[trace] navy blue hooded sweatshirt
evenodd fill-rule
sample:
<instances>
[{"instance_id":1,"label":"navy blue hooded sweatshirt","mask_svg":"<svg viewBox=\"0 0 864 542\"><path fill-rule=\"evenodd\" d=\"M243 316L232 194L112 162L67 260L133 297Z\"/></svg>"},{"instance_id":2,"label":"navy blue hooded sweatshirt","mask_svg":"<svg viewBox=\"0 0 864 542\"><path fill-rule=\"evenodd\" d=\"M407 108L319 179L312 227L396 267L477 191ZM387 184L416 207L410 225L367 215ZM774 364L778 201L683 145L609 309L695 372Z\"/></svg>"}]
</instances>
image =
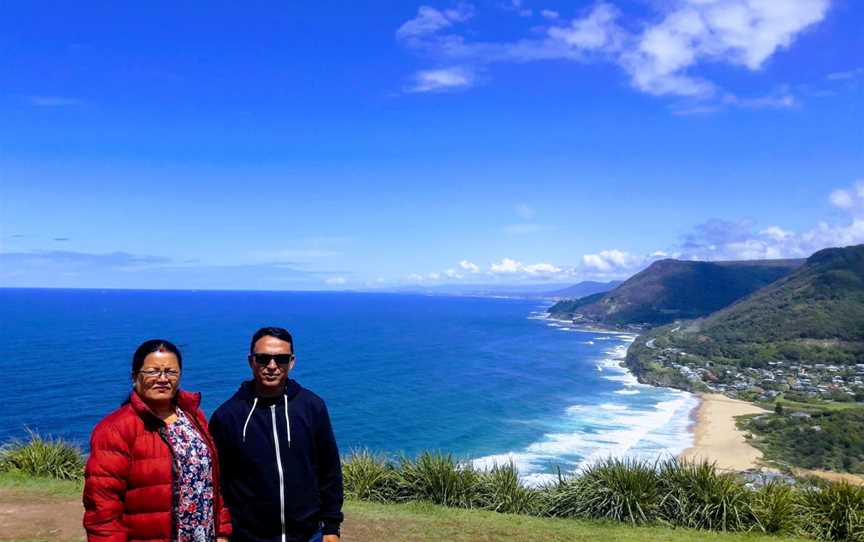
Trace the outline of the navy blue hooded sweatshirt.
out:
<instances>
[{"instance_id":1,"label":"navy blue hooded sweatshirt","mask_svg":"<svg viewBox=\"0 0 864 542\"><path fill-rule=\"evenodd\" d=\"M289 378L286 383L283 395L272 398L256 397L254 381L243 382L238 391L214 412L208 426L217 446L221 470L223 496L230 511L233 527L232 542L279 542L306 541L320 529L325 534L338 534L342 520L343 488L340 459L326 406L321 398Z\"/></svg>"}]
</instances>

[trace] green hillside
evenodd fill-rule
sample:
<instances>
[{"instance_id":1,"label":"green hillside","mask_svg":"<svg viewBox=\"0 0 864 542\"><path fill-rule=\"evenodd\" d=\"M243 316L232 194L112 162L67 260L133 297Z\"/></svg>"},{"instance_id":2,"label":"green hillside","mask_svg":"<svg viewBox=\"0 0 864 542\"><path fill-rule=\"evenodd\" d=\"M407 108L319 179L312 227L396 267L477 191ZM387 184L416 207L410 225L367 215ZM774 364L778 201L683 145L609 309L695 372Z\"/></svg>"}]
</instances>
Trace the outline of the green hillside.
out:
<instances>
[{"instance_id":1,"label":"green hillside","mask_svg":"<svg viewBox=\"0 0 864 542\"><path fill-rule=\"evenodd\" d=\"M862 430L864 394L864 245L818 251L792 273L745 298L703 319L679 322L654 329L638 338L628 351L627 364L641 381L695 391L709 391L749 400L782 404L777 413L756 418L746 428L756 435L753 443L764 451L767 458L780 464L864 473L864 434Z\"/></svg>"},{"instance_id":2,"label":"green hillside","mask_svg":"<svg viewBox=\"0 0 864 542\"><path fill-rule=\"evenodd\" d=\"M646 325L651 326L661 325L676 320L702 317L720 309L787 275L802 264L803 260L780 260L725 262L706 262L666 259L654 263L610 292L557 303L548 310L552 316L608 326Z\"/></svg>"},{"instance_id":3,"label":"green hillside","mask_svg":"<svg viewBox=\"0 0 864 542\"><path fill-rule=\"evenodd\" d=\"M770 362L801 362L848 365L864 362L864 245L827 249L816 253L801 267L789 275L730 306L692 324L683 326L679 332L664 334L671 346L682 348L690 354L715 360L727 360L738 366L763 367Z\"/></svg>"},{"instance_id":4,"label":"green hillside","mask_svg":"<svg viewBox=\"0 0 864 542\"><path fill-rule=\"evenodd\" d=\"M816 253L797 271L736 304L707 318L702 326L703 330L714 338L736 342L767 342L797 340L855 342L864 341L864 245L851 247L826 249Z\"/></svg>"}]
</instances>

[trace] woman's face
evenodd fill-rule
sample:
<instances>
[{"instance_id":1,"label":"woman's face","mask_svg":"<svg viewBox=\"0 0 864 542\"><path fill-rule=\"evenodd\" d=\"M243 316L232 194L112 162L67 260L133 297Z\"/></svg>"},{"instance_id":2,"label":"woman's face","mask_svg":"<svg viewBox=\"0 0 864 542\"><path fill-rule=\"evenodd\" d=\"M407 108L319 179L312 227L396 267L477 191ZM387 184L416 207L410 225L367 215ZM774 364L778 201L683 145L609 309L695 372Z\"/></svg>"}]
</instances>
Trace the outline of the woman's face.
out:
<instances>
[{"instance_id":1,"label":"woman's face","mask_svg":"<svg viewBox=\"0 0 864 542\"><path fill-rule=\"evenodd\" d=\"M157 351L148 355L145 359L140 370L133 378L135 389L139 396L147 403L163 403L170 402L176 394L179 387L180 367L176 355L168 351Z\"/></svg>"}]
</instances>

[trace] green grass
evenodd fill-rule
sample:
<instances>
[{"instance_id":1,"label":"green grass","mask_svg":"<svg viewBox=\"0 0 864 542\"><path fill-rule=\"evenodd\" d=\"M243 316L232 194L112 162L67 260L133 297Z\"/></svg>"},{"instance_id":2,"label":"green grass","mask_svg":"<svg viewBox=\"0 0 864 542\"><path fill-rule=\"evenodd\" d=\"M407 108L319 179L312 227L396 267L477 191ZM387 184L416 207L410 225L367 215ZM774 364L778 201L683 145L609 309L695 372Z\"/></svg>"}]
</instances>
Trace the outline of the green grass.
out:
<instances>
[{"instance_id":1,"label":"green grass","mask_svg":"<svg viewBox=\"0 0 864 542\"><path fill-rule=\"evenodd\" d=\"M485 541L542 542L558 541L579 542L597 541L634 542L802 542L802 538L762 535L750 533L721 533L662 527L629 527L620 523L532 517L523 515L514 515L475 510L453 509L425 503L388 504L348 501L344 510L350 522L363 524L370 540L449 542ZM346 539L352 534L346 530Z\"/></svg>"},{"instance_id":2,"label":"green grass","mask_svg":"<svg viewBox=\"0 0 864 542\"><path fill-rule=\"evenodd\" d=\"M9 490L19 490L22 492L53 496L73 496L80 497L83 490L83 480L60 480L42 477L33 477L20 471L18 472L0 472L0 489Z\"/></svg>"},{"instance_id":3,"label":"green grass","mask_svg":"<svg viewBox=\"0 0 864 542\"><path fill-rule=\"evenodd\" d=\"M20 472L36 477L44 477L67 480L83 480L84 473L85 459L79 447L62 439L52 438L45 438L33 431L29 430L29 441L14 440L0 447L0 472Z\"/></svg>"},{"instance_id":4,"label":"green grass","mask_svg":"<svg viewBox=\"0 0 864 542\"><path fill-rule=\"evenodd\" d=\"M829 412L859 409L864 409L864 404L853 402L842 402L822 400L818 400L814 402L800 402L787 399L781 395L774 400L780 403L790 412L800 411L809 413L813 413L827 411ZM768 410L774 410L774 402L757 403Z\"/></svg>"},{"instance_id":5,"label":"green grass","mask_svg":"<svg viewBox=\"0 0 864 542\"><path fill-rule=\"evenodd\" d=\"M420 525L444 514L448 521L460 518L501 518L488 528L508 534L508 538L482 536L471 540L535 540L518 533L521 525L546 526L546 540L557 540L559 535L575 540L573 528L627 531L627 526L645 525L649 529L632 540L675 540L682 528L728 532L806 533L826 541L864 542L864 488L820 482L789 485L777 482L754 492L735 474L719 472L712 463L670 460L653 463L608 458L576 475L559 477L559 482L539 488L523 486L512 463L486 471L473 468L470 463L439 452L424 452L413 458L404 457L394 460L361 450L342 461L346 495L356 510L376 510L365 506L380 505L391 511L430 511L430 519L415 521ZM34 434L31 442L5 447L0 470L0 489L15 500L81 497L82 479L68 475L81 472L81 452L60 441L42 439ZM368 534L386 524L399 529L398 521L363 523L358 541L389 538L385 532ZM459 529L480 532L484 527L469 525L451 529L455 538L423 537L432 540L462 540ZM462 516L458 510L493 512L498 516ZM736 540L705 534L696 540ZM658 530L667 538L651 538L652 529ZM429 528L450 533L446 524ZM443 512L436 505L448 506L452 511ZM551 516L566 523L547 522Z\"/></svg>"}]
</instances>

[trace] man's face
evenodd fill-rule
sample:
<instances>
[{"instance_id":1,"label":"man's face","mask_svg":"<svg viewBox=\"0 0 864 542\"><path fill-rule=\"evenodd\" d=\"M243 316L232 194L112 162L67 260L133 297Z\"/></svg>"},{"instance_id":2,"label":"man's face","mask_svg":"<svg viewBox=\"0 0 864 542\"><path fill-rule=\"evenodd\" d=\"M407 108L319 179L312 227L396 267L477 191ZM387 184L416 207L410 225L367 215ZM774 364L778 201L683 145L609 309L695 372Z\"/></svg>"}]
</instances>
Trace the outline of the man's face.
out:
<instances>
[{"instance_id":1,"label":"man's face","mask_svg":"<svg viewBox=\"0 0 864 542\"><path fill-rule=\"evenodd\" d=\"M275 395L281 393L289 372L294 366L292 343L270 336L265 336L257 340L248 361L259 391L269 395ZM290 355L290 362L279 362L280 359L289 359L285 357Z\"/></svg>"}]
</instances>

